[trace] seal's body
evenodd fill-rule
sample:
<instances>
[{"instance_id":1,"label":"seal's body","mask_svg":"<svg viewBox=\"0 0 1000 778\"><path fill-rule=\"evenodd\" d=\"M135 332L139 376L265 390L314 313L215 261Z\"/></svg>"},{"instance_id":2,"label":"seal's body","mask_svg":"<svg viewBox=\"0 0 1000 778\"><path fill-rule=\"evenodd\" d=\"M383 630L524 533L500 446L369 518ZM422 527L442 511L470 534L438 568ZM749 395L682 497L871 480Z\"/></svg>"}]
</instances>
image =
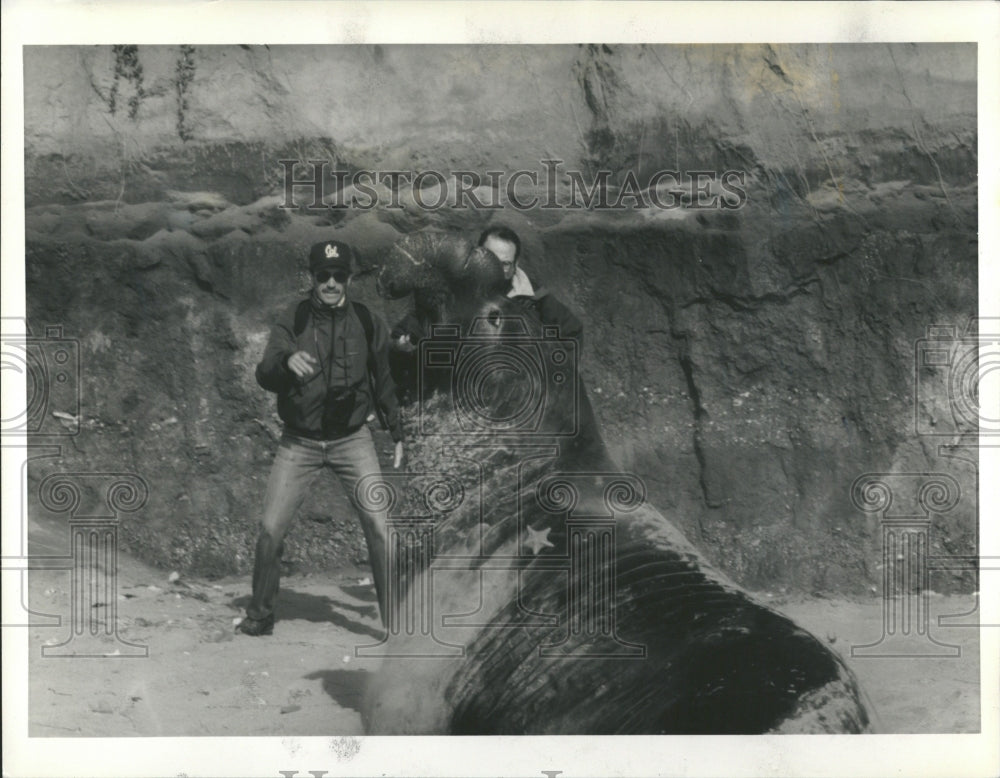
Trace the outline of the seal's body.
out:
<instances>
[{"instance_id":1,"label":"seal's body","mask_svg":"<svg viewBox=\"0 0 1000 778\"><path fill-rule=\"evenodd\" d=\"M434 514L433 557L407 585L411 606L418 591L431 621L425 630L400 620L381 649L385 660L368 688L364 717L371 734L747 734L773 732L862 732L869 722L854 677L836 653L785 617L760 604L708 564L669 520L645 502L641 479L618 470L606 451L582 381L558 367L573 358L571 345L546 335L544 328L503 296L487 255L466 260L471 244L455 236L424 234L404 238L387 256L378 281L381 291L397 296L412 291L431 338L421 344L424 359L439 345L433 324L448 323L455 375L464 361L494 366L473 383L486 422L477 426L458 395L469 389L459 380L441 382L418 410L420 430L411 447L410 471L449 474L452 502ZM518 352L539 362L529 379L497 366L515 363ZM524 384L542 381L534 406Z\"/></svg>"}]
</instances>

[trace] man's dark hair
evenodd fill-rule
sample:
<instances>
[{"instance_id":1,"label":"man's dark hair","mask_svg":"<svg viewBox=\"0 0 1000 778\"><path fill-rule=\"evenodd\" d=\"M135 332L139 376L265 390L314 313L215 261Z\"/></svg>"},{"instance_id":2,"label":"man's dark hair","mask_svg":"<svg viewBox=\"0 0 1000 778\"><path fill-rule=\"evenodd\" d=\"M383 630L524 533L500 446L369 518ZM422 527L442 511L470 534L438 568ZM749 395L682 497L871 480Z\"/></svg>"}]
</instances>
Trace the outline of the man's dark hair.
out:
<instances>
[{"instance_id":1,"label":"man's dark hair","mask_svg":"<svg viewBox=\"0 0 1000 778\"><path fill-rule=\"evenodd\" d=\"M482 247L490 237L494 237L500 240L511 243L515 246L515 261L519 258L521 250L521 244L518 235L511 229L505 226L497 225L486 229L481 233L477 246Z\"/></svg>"}]
</instances>

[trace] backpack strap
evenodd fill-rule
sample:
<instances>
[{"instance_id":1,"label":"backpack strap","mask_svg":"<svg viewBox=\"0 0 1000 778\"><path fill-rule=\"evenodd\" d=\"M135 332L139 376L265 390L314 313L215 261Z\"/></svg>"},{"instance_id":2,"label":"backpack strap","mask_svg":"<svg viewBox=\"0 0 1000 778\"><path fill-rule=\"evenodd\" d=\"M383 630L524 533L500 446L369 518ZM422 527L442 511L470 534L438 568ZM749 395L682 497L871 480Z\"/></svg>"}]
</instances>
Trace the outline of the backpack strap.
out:
<instances>
[{"instance_id":1,"label":"backpack strap","mask_svg":"<svg viewBox=\"0 0 1000 778\"><path fill-rule=\"evenodd\" d=\"M361 323L365 334L366 342L368 349L368 362L369 372L373 372L374 362L374 357L372 344L374 335L374 324L369 309L361 303L356 301L351 301L355 311Z\"/></svg>"},{"instance_id":2,"label":"backpack strap","mask_svg":"<svg viewBox=\"0 0 1000 778\"><path fill-rule=\"evenodd\" d=\"M308 323L310 315L310 301L308 298L303 300L297 305L294 316L293 332L296 338L304 332Z\"/></svg>"}]
</instances>

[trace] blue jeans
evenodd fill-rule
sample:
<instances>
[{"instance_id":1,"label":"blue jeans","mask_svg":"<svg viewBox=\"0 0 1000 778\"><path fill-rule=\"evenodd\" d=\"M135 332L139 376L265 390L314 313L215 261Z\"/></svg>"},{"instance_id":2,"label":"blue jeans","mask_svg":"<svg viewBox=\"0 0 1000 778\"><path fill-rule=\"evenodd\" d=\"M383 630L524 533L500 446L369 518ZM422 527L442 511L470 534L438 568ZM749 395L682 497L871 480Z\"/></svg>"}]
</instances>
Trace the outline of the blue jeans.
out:
<instances>
[{"instance_id":1,"label":"blue jeans","mask_svg":"<svg viewBox=\"0 0 1000 778\"><path fill-rule=\"evenodd\" d=\"M386 513L366 510L357 500L355 490L356 483L366 475L382 473L368 426L363 425L358 431L344 438L332 441L319 441L298 437L286 432L282 438L269 476L262 517L262 530L256 546L251 604L247 607L247 615L254 619L264 619L274 613L274 602L278 591L283 540L316 475L325 467L330 467L336 475L360 519L366 540L383 625L386 617Z\"/></svg>"}]
</instances>

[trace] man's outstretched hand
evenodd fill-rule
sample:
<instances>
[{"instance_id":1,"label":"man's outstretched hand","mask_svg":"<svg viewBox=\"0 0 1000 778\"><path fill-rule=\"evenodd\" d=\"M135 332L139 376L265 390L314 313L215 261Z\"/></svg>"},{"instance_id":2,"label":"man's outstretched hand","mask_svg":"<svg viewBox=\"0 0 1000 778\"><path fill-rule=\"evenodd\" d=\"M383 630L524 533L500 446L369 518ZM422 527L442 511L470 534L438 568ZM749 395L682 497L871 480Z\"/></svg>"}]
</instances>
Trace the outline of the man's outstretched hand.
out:
<instances>
[{"instance_id":1,"label":"man's outstretched hand","mask_svg":"<svg viewBox=\"0 0 1000 778\"><path fill-rule=\"evenodd\" d=\"M398 470L402 465L404 458L404 450L402 441L398 441L395 445L393 468Z\"/></svg>"},{"instance_id":2,"label":"man's outstretched hand","mask_svg":"<svg viewBox=\"0 0 1000 778\"><path fill-rule=\"evenodd\" d=\"M303 351L297 351L290 356L287 361L287 368L299 378L306 378L312 375L315 371L315 365L318 364L317 359L307 352Z\"/></svg>"}]
</instances>

